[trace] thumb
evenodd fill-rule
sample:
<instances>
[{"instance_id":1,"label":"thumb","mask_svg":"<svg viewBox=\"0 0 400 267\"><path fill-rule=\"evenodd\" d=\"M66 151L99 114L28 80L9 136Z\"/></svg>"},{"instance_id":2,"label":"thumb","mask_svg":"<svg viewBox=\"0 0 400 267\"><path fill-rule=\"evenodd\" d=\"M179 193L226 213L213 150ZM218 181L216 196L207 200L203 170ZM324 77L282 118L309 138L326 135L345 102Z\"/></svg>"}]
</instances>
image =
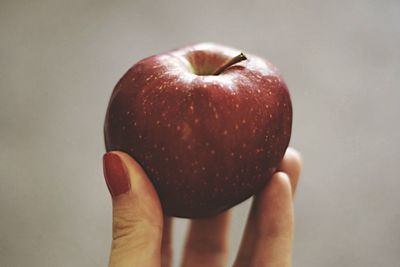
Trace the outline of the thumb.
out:
<instances>
[{"instance_id":1,"label":"thumb","mask_svg":"<svg viewBox=\"0 0 400 267\"><path fill-rule=\"evenodd\" d=\"M152 184L143 170L138 163L127 154L119 151L107 152L103 157L103 166L105 179L112 198L113 210L113 236L109 267L138 266L160 266L160 253L162 234L163 217L160 202L156 192Z\"/></svg>"}]
</instances>

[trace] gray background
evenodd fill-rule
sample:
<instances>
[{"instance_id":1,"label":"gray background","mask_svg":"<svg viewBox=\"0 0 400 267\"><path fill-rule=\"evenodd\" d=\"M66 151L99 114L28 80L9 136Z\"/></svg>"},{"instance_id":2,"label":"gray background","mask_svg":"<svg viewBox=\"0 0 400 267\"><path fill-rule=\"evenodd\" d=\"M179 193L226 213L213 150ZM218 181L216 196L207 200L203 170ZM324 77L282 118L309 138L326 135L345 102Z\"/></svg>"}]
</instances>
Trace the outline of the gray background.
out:
<instances>
[{"instance_id":1,"label":"gray background","mask_svg":"<svg viewBox=\"0 0 400 267\"><path fill-rule=\"evenodd\" d=\"M112 88L123 73L136 61L146 56L200 41L214 41L249 51L267 58L280 68L290 88L294 105L294 123L292 145L302 152L305 165L296 200L296 234L293 257L295 266L398 266L400 261L399 126L400 104L400 1L202 1L198 2L180 1L0 1L0 266L106 266L111 241L111 201L102 176L101 158L104 151L102 129L104 113ZM237 249L249 205L247 201L236 209L232 234L232 253ZM177 220L175 243L177 254L184 237L186 221Z\"/></svg>"}]
</instances>

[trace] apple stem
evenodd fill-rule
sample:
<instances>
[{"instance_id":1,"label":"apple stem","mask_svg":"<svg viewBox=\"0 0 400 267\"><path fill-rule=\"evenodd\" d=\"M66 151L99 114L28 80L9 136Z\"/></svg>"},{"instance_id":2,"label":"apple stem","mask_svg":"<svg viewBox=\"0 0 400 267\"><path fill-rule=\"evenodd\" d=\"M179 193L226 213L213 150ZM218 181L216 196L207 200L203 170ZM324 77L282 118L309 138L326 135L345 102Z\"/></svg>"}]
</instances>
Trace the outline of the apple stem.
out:
<instances>
[{"instance_id":1,"label":"apple stem","mask_svg":"<svg viewBox=\"0 0 400 267\"><path fill-rule=\"evenodd\" d=\"M247 57L242 53L240 53L240 54L230 59L225 62L215 71L214 71L212 75L218 75L220 74L229 67L237 63L247 59Z\"/></svg>"}]
</instances>

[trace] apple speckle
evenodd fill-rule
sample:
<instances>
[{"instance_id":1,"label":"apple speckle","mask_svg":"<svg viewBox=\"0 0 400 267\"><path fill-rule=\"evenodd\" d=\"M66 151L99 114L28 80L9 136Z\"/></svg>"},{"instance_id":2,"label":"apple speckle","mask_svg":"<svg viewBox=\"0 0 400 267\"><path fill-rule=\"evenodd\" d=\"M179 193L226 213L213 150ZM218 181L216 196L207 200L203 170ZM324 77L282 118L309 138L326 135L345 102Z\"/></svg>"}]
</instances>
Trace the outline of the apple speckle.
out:
<instances>
[{"instance_id":1,"label":"apple speckle","mask_svg":"<svg viewBox=\"0 0 400 267\"><path fill-rule=\"evenodd\" d=\"M237 124L235 124L235 129L238 130L239 129L239 125Z\"/></svg>"},{"instance_id":2,"label":"apple speckle","mask_svg":"<svg viewBox=\"0 0 400 267\"><path fill-rule=\"evenodd\" d=\"M184 140L188 140L188 139L190 136L192 132L192 130L188 123L184 122L183 125L182 133L182 137L180 137Z\"/></svg>"},{"instance_id":3,"label":"apple speckle","mask_svg":"<svg viewBox=\"0 0 400 267\"><path fill-rule=\"evenodd\" d=\"M242 124L246 124L246 120L244 118L242 121Z\"/></svg>"},{"instance_id":4,"label":"apple speckle","mask_svg":"<svg viewBox=\"0 0 400 267\"><path fill-rule=\"evenodd\" d=\"M176 128L178 132L179 131L181 130L181 126L178 125Z\"/></svg>"},{"instance_id":5,"label":"apple speckle","mask_svg":"<svg viewBox=\"0 0 400 267\"><path fill-rule=\"evenodd\" d=\"M199 123L199 119L197 117L195 120L196 125L197 124Z\"/></svg>"},{"instance_id":6,"label":"apple speckle","mask_svg":"<svg viewBox=\"0 0 400 267\"><path fill-rule=\"evenodd\" d=\"M215 150L211 150L211 154L214 155L215 154Z\"/></svg>"},{"instance_id":7,"label":"apple speckle","mask_svg":"<svg viewBox=\"0 0 400 267\"><path fill-rule=\"evenodd\" d=\"M224 130L223 134L226 135L228 134L228 131L226 130Z\"/></svg>"},{"instance_id":8,"label":"apple speckle","mask_svg":"<svg viewBox=\"0 0 400 267\"><path fill-rule=\"evenodd\" d=\"M162 151L165 151L165 147L163 145L161 148Z\"/></svg>"}]
</instances>

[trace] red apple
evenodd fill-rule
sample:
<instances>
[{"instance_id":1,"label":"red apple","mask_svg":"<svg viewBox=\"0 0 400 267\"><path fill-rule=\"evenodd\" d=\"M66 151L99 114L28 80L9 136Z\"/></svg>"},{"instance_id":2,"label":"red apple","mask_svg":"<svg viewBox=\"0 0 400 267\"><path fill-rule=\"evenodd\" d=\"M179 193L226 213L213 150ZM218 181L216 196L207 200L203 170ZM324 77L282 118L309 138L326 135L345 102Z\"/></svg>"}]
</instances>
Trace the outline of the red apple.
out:
<instances>
[{"instance_id":1,"label":"red apple","mask_svg":"<svg viewBox=\"0 0 400 267\"><path fill-rule=\"evenodd\" d=\"M244 57L238 50L216 44L204 43L145 58L128 70L115 87L110 100L106 116L104 129L106 149L124 151L131 155L143 168L155 186L166 214L173 216L192 218L212 216L241 202L260 191L278 167L290 140L292 119L292 110L290 97L286 85L274 66L261 58L248 54Z\"/></svg>"}]
</instances>

